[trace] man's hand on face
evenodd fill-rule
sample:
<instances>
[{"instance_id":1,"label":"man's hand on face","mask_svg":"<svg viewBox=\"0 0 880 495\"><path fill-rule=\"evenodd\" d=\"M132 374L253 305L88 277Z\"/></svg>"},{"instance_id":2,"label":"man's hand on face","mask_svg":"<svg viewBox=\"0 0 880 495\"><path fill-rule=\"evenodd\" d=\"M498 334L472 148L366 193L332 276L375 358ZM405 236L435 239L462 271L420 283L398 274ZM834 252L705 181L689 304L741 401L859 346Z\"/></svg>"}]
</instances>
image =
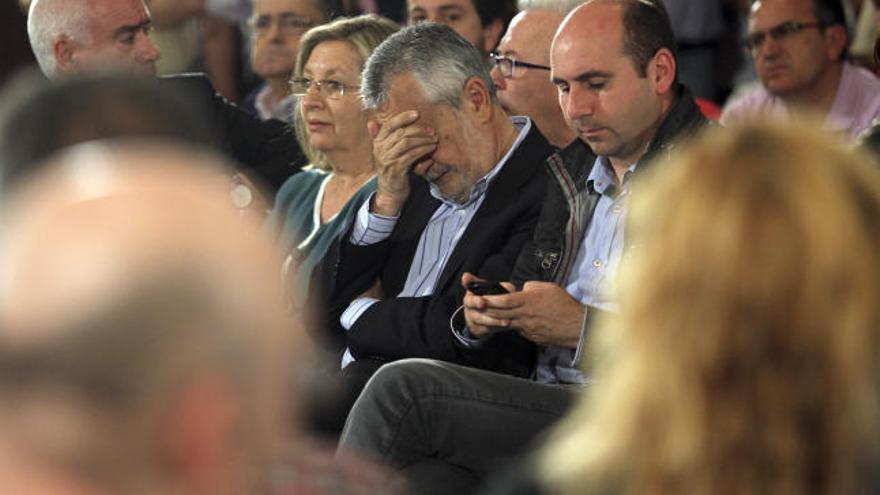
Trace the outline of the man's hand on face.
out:
<instances>
[{"instance_id":1,"label":"man's hand on face","mask_svg":"<svg viewBox=\"0 0 880 495\"><path fill-rule=\"evenodd\" d=\"M516 291L513 285L506 282L501 284L511 293L502 295L479 296L467 291L464 300L464 311L466 323L471 334L478 337L485 336L501 328L508 328L518 332L525 338L541 345L554 345L562 347L576 348L580 338L586 307L572 297L560 286L547 282L530 281L525 284L522 291ZM464 286L478 279L472 275L465 273L461 280Z\"/></svg>"},{"instance_id":2,"label":"man's hand on face","mask_svg":"<svg viewBox=\"0 0 880 495\"><path fill-rule=\"evenodd\" d=\"M373 213L388 216L397 216L409 194L410 188L408 172L411 170L420 175L432 165L433 161L428 157L436 148L438 140L433 129L416 123L419 117L418 111L405 111L391 116L382 122L374 121L368 122L368 127L373 139L373 155L376 166L377 178L377 189L371 207Z\"/></svg>"}]
</instances>

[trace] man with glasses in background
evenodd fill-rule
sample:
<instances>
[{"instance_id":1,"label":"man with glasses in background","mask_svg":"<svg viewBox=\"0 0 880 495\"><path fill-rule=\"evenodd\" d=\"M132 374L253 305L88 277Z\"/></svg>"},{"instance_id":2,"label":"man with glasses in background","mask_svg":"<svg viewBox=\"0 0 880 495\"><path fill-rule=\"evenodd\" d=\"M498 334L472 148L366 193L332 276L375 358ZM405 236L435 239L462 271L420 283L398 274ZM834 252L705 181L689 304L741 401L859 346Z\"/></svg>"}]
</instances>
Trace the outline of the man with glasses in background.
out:
<instances>
[{"instance_id":1,"label":"man with glasses in background","mask_svg":"<svg viewBox=\"0 0 880 495\"><path fill-rule=\"evenodd\" d=\"M853 139L869 126L873 119L880 114L880 80L868 71L852 65L845 60L849 40L845 24L843 8L839 0L757 0L752 4L748 24L748 35L744 44L752 56L762 86L727 104L720 121L726 125L769 114L788 118L797 114L810 114L824 119L824 127L831 131L840 132Z\"/></svg>"},{"instance_id":2,"label":"man with glasses in background","mask_svg":"<svg viewBox=\"0 0 880 495\"><path fill-rule=\"evenodd\" d=\"M264 120L272 118L292 123L292 117L294 98L290 93L288 82L292 74L298 51L300 39L307 30L328 20L330 7L328 2L317 0L255 0L253 13L249 23L252 35L251 62L254 72L265 82L256 88L243 100L242 108Z\"/></svg>"},{"instance_id":3,"label":"man with glasses in background","mask_svg":"<svg viewBox=\"0 0 880 495\"><path fill-rule=\"evenodd\" d=\"M583 0L518 0L519 12L511 21L495 52L490 55L492 65L491 76L501 105L510 115L524 115L529 117L551 144L561 149L570 144L577 135L566 123L558 102L556 88L550 79L550 48L554 34L567 13L581 4Z\"/></svg>"}]
</instances>

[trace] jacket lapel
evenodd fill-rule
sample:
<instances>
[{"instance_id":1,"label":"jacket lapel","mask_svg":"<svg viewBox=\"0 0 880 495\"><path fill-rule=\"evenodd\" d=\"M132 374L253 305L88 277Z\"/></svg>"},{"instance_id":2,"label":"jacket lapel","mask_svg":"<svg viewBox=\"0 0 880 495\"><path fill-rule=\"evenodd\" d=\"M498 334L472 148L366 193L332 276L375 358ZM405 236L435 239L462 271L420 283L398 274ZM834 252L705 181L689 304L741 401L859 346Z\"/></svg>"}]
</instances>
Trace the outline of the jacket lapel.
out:
<instances>
[{"instance_id":1,"label":"jacket lapel","mask_svg":"<svg viewBox=\"0 0 880 495\"><path fill-rule=\"evenodd\" d=\"M511 198L517 197L517 192L522 185L533 179L535 170L541 166L553 149L533 124L529 133L510 157L508 161L489 186L484 199L456 246L445 266L436 286L438 293L450 282L458 283L449 279L457 274L477 238L486 231L490 231L497 222L496 217L511 202Z\"/></svg>"}]
</instances>

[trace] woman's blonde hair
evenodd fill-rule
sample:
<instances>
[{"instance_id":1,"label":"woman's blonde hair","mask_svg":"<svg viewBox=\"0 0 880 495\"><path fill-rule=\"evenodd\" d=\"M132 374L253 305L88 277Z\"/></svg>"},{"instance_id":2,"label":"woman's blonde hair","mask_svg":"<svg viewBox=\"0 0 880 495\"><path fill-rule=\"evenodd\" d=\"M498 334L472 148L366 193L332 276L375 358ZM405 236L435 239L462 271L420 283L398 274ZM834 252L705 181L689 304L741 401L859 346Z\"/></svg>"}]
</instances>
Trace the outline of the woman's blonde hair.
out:
<instances>
[{"instance_id":1,"label":"woman's blonde hair","mask_svg":"<svg viewBox=\"0 0 880 495\"><path fill-rule=\"evenodd\" d=\"M764 125L732 130L717 129L640 184L632 203L626 253L619 282L621 313L597 332L596 384L559 429L541 458L541 474L554 493L687 494L752 494L858 493L865 468L877 468L880 307L880 176L868 157L851 153L816 131L798 126Z\"/></svg>"},{"instance_id":2,"label":"woman's blonde hair","mask_svg":"<svg viewBox=\"0 0 880 495\"><path fill-rule=\"evenodd\" d=\"M315 47L321 43L331 41L342 41L350 43L355 49L361 59L361 66L357 68L359 72L363 69L363 65L375 49L389 36L400 29L399 25L388 19L372 14L348 18L339 18L327 24L316 26L305 33L301 39L294 71L294 77L303 77L304 67ZM294 110L294 123L297 139L312 167L328 171L331 167L325 154L311 146L307 129L301 111L301 98L298 98Z\"/></svg>"}]
</instances>

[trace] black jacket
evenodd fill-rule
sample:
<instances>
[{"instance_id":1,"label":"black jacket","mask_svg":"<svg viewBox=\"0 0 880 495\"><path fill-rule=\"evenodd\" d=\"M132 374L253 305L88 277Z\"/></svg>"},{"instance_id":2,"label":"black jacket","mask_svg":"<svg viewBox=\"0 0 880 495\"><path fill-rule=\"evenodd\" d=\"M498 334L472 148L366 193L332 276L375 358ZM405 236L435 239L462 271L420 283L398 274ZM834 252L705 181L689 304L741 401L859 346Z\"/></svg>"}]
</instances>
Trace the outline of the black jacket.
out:
<instances>
[{"instance_id":1,"label":"black jacket","mask_svg":"<svg viewBox=\"0 0 880 495\"><path fill-rule=\"evenodd\" d=\"M534 126L490 185L485 198L451 254L437 282L435 293L431 296L394 298L403 288L422 233L440 202L430 195L427 181L414 177L411 193L389 238L374 245L356 246L349 242L350 233L346 233L331 249L326 258L328 268L329 331L348 346L354 356L392 360L409 357L427 357L524 376L528 374L534 358L531 347L511 332L500 334L481 349L466 349L458 344L450 330L449 319L462 303L464 292L460 280L465 271L493 280L508 280L516 258L525 243L532 237L546 183L545 159L554 149ZM368 309L347 333L339 324L339 318L351 301L370 287L378 277L387 298Z\"/></svg>"},{"instance_id":2,"label":"black jacket","mask_svg":"<svg viewBox=\"0 0 880 495\"><path fill-rule=\"evenodd\" d=\"M574 143L547 159L550 177L534 239L526 245L517 260L513 273L512 281L519 286L530 280L549 281L564 287L571 271L600 195L587 186L587 180L597 156L578 138ZM678 88L678 99L661 124L645 155L640 160L634 174L642 174L646 168L656 167L673 148L676 141L699 130L708 123L700 111L688 90L682 86ZM595 320L588 316L581 334L580 350L590 322ZM573 356L573 366L578 365L582 357L578 354ZM587 314L597 315L598 310L592 308Z\"/></svg>"},{"instance_id":3,"label":"black jacket","mask_svg":"<svg viewBox=\"0 0 880 495\"><path fill-rule=\"evenodd\" d=\"M264 121L246 112L226 100L216 92L209 79L203 74L181 74L159 78L160 83L176 91L183 92L196 99L198 104L207 110L209 122L213 125L220 149L241 165L241 171L269 190L273 196L287 178L298 171L305 163L305 158L297 142L292 129L286 123L276 120Z\"/></svg>"}]
</instances>

